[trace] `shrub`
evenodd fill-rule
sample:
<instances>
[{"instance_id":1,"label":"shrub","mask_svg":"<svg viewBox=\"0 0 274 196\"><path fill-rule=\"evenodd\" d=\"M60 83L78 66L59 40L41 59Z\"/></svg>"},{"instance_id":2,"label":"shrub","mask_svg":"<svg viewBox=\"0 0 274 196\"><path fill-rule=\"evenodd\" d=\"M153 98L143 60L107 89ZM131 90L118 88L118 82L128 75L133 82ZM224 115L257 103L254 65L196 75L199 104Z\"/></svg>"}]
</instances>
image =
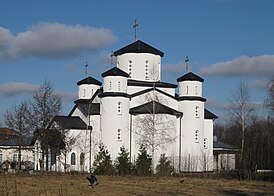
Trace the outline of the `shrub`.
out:
<instances>
[{"instance_id":1,"label":"shrub","mask_svg":"<svg viewBox=\"0 0 274 196\"><path fill-rule=\"evenodd\" d=\"M113 167L111 158L109 153L105 146L101 143L99 146L99 152L95 155L95 159L93 163L93 173L99 175L112 175L114 170Z\"/></svg>"},{"instance_id":2,"label":"shrub","mask_svg":"<svg viewBox=\"0 0 274 196\"><path fill-rule=\"evenodd\" d=\"M156 167L156 174L163 176L168 176L172 174L173 171L174 173L174 168L171 164L171 161L168 159L169 158L164 155L166 154L161 154L159 161L159 163Z\"/></svg>"},{"instance_id":3,"label":"shrub","mask_svg":"<svg viewBox=\"0 0 274 196\"><path fill-rule=\"evenodd\" d=\"M132 165L129 158L129 151L128 153L124 146L123 145L120 149L120 151L119 155L116 160L115 163L115 168L116 172L118 175L122 175L131 174Z\"/></svg>"},{"instance_id":4,"label":"shrub","mask_svg":"<svg viewBox=\"0 0 274 196\"><path fill-rule=\"evenodd\" d=\"M139 151L138 156L136 162L135 168L136 172L137 175L142 176L146 176L151 175L151 171L152 159L148 154L146 149L144 145L141 145Z\"/></svg>"}]
</instances>

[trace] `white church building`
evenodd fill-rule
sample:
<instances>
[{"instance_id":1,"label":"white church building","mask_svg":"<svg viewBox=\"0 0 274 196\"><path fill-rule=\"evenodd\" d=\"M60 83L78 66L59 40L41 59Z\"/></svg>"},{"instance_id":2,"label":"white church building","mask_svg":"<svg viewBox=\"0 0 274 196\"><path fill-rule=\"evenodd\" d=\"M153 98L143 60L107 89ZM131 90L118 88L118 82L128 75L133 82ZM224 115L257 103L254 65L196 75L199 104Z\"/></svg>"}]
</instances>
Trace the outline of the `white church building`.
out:
<instances>
[{"instance_id":1,"label":"white church building","mask_svg":"<svg viewBox=\"0 0 274 196\"><path fill-rule=\"evenodd\" d=\"M120 147L124 146L129 152L132 163L136 161L139 151L140 145L145 145L148 152L152 156L154 168L157 164L162 153L169 158L177 171L212 171L214 167L213 146L213 129L214 119L219 118L204 107L206 101L202 93L204 79L193 73L189 72L177 78L177 84L166 83L161 80L161 59L164 53L142 41L138 40L133 43L122 48L112 53L116 59L117 65L101 74L102 82L92 77L87 77L77 83L79 88L78 97L73 108L68 116L55 116L51 123L51 128L56 127L69 131L69 138L74 138L74 142L66 153L58 156L55 161L51 160L51 170L58 171L64 171L64 163L67 171L90 171L95 155L98 151L98 147L100 143L105 145L113 160L117 159ZM39 158L37 154L36 165Z\"/></svg>"}]
</instances>

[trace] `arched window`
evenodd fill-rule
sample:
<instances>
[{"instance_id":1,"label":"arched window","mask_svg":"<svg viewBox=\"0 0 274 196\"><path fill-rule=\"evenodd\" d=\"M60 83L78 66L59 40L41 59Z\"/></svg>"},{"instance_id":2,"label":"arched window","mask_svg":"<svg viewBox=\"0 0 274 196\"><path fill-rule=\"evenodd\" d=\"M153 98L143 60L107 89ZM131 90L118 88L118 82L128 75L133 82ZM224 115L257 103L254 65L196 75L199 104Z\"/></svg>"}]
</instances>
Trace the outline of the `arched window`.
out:
<instances>
[{"instance_id":1,"label":"arched window","mask_svg":"<svg viewBox=\"0 0 274 196\"><path fill-rule=\"evenodd\" d=\"M195 133L195 143L199 143L199 130L196 130Z\"/></svg>"},{"instance_id":2,"label":"arched window","mask_svg":"<svg viewBox=\"0 0 274 196\"><path fill-rule=\"evenodd\" d=\"M118 115L122 115L122 102L119 101L117 105L117 113Z\"/></svg>"},{"instance_id":3,"label":"arched window","mask_svg":"<svg viewBox=\"0 0 274 196\"><path fill-rule=\"evenodd\" d=\"M121 129L118 129L117 132L117 139L119 142L122 141L122 135L121 137L122 132Z\"/></svg>"},{"instance_id":4,"label":"arched window","mask_svg":"<svg viewBox=\"0 0 274 196\"><path fill-rule=\"evenodd\" d=\"M196 118L200 118L200 111L199 106L196 106L195 109L195 116Z\"/></svg>"},{"instance_id":5,"label":"arched window","mask_svg":"<svg viewBox=\"0 0 274 196\"><path fill-rule=\"evenodd\" d=\"M208 142L207 138L204 138L204 149L207 149L208 147Z\"/></svg>"},{"instance_id":6,"label":"arched window","mask_svg":"<svg viewBox=\"0 0 274 196\"><path fill-rule=\"evenodd\" d=\"M84 165L85 155L86 154L82 153L80 155L80 165Z\"/></svg>"},{"instance_id":7,"label":"arched window","mask_svg":"<svg viewBox=\"0 0 274 196\"><path fill-rule=\"evenodd\" d=\"M13 156L13 161L18 161L18 155L19 151L17 150L15 150Z\"/></svg>"},{"instance_id":8,"label":"arched window","mask_svg":"<svg viewBox=\"0 0 274 196\"><path fill-rule=\"evenodd\" d=\"M71 154L71 165L76 165L76 156L74 152L72 153Z\"/></svg>"}]
</instances>

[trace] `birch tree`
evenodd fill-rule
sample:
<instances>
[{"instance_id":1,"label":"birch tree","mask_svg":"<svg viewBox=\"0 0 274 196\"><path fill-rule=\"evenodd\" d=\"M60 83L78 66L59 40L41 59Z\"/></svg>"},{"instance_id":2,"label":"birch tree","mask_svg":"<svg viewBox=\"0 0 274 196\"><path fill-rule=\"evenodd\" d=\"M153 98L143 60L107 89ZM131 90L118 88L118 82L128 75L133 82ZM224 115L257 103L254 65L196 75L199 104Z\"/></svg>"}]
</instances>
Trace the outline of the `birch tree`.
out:
<instances>
[{"instance_id":1,"label":"birch tree","mask_svg":"<svg viewBox=\"0 0 274 196\"><path fill-rule=\"evenodd\" d=\"M239 163L240 161L241 166L243 166L243 159L244 151L246 130L249 118L250 118L251 114L254 109L254 107L250 102L250 93L247 85L245 82L241 81L238 87L232 94L232 98L230 101L230 106L229 110L231 114L231 117L232 123L235 123L240 126L240 135L241 139L240 144L240 158Z\"/></svg>"},{"instance_id":2,"label":"birch tree","mask_svg":"<svg viewBox=\"0 0 274 196\"><path fill-rule=\"evenodd\" d=\"M156 91L156 84L159 80L158 78L159 74L157 69L151 69L150 72L151 76L153 79L153 86L152 92L148 93L139 100L140 104L151 103L151 104L147 106L146 111L147 109L147 114L137 115L135 119L134 124L135 129L134 132L138 135L138 139L136 142L139 146L143 145L151 152L152 160L152 168L154 172L156 160L155 154L156 150L163 149L165 150L167 144L175 140L174 134L175 128L175 124L170 115L159 113L159 107L157 110L157 105L161 104L163 105L167 104L167 100L164 99L164 97L159 95Z\"/></svg>"}]
</instances>

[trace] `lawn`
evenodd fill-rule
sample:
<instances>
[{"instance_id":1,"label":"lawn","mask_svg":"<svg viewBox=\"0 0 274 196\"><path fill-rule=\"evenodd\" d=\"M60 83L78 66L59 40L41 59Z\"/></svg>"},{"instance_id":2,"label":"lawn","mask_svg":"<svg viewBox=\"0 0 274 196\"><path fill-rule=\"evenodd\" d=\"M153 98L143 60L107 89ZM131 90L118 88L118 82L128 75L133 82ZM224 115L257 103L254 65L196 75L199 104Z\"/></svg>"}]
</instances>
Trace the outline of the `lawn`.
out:
<instances>
[{"instance_id":1,"label":"lawn","mask_svg":"<svg viewBox=\"0 0 274 196\"><path fill-rule=\"evenodd\" d=\"M91 188L86 178L89 174L31 174L22 174L18 175L12 174L0 174L0 196L14 196L12 195L21 196L45 196L53 196L57 195L61 196L92 195L113 195L117 196L130 195L206 195L274 195L274 183L259 181L243 181L206 178L176 177L139 177L127 176L123 177L119 176L96 176L100 184L93 189Z\"/></svg>"}]
</instances>

